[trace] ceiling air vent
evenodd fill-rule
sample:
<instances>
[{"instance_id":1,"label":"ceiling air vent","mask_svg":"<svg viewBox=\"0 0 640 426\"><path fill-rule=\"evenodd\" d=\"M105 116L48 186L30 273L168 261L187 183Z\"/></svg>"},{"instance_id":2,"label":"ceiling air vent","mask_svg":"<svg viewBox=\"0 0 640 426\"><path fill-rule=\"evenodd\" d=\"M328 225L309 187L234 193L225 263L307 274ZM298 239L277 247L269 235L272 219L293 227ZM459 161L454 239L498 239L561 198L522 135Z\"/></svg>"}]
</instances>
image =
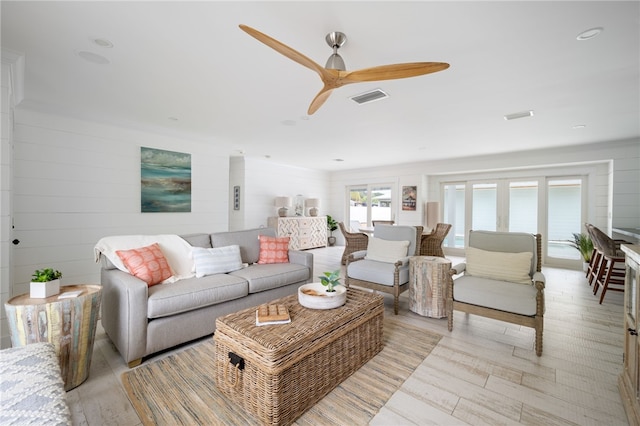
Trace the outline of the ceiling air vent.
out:
<instances>
[{"instance_id":1,"label":"ceiling air vent","mask_svg":"<svg viewBox=\"0 0 640 426\"><path fill-rule=\"evenodd\" d=\"M387 98L389 97L388 94L380 89L374 89L374 90L359 94L351 97L352 100L360 105Z\"/></svg>"}]
</instances>

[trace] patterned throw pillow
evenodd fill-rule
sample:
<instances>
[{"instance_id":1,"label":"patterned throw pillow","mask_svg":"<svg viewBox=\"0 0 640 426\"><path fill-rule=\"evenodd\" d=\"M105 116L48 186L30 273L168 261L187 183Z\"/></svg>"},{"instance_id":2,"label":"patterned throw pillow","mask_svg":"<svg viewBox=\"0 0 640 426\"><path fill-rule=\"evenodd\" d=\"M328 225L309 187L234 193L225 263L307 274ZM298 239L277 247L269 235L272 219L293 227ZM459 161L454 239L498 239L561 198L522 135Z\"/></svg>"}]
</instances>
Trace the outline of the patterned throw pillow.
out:
<instances>
[{"instance_id":1,"label":"patterned throw pillow","mask_svg":"<svg viewBox=\"0 0 640 426\"><path fill-rule=\"evenodd\" d=\"M193 247L192 252L195 265L196 275L199 278L208 275L225 273L237 270L242 269L243 263L241 258L240 247L236 245L212 248Z\"/></svg>"},{"instance_id":2,"label":"patterned throw pillow","mask_svg":"<svg viewBox=\"0 0 640 426\"><path fill-rule=\"evenodd\" d=\"M146 282L148 286L152 286L170 278L173 274L169 265L158 244L156 243L148 246L129 250L117 250L116 253L132 275Z\"/></svg>"},{"instance_id":3,"label":"patterned throw pillow","mask_svg":"<svg viewBox=\"0 0 640 426\"><path fill-rule=\"evenodd\" d=\"M259 236L260 248L258 264L285 263L289 263L288 253L290 237L272 237L261 235Z\"/></svg>"}]
</instances>

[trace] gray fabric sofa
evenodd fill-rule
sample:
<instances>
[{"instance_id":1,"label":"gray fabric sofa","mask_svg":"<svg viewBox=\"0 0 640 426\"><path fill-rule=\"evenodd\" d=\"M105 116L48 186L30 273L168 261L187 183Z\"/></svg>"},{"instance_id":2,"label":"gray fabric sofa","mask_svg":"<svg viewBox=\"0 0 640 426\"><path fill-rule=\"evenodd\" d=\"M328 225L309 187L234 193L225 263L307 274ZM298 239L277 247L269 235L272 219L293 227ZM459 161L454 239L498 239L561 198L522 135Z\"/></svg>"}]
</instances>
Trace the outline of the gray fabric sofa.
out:
<instances>
[{"instance_id":1,"label":"gray fabric sofa","mask_svg":"<svg viewBox=\"0 0 640 426\"><path fill-rule=\"evenodd\" d=\"M259 235L276 236L273 228L258 228L249 230L213 233L192 234L182 236L191 246L208 248L239 245L242 259L249 266L232 272L183 279L172 283L154 285L150 287L143 281L118 269L102 256L101 282L103 287L102 312L101 320L104 329L130 368L140 364L143 357L213 333L216 318L245 308L265 303L277 298L296 293L299 286L313 280L313 253L289 250L289 263L257 264L259 257Z\"/></svg>"}]
</instances>

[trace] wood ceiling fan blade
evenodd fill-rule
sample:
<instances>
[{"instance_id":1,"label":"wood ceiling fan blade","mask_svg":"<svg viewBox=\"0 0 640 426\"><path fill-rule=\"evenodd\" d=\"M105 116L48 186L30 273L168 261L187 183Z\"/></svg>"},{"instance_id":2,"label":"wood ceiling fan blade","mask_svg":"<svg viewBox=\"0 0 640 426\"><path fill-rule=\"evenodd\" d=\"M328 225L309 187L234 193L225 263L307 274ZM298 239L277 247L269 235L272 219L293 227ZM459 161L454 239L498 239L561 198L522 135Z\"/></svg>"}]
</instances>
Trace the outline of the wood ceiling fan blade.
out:
<instances>
[{"instance_id":1,"label":"wood ceiling fan blade","mask_svg":"<svg viewBox=\"0 0 640 426\"><path fill-rule=\"evenodd\" d=\"M308 109L308 115L313 115L326 101L334 89L330 87L325 84L325 85L322 89L316 96L311 103Z\"/></svg>"},{"instance_id":2,"label":"wood ceiling fan blade","mask_svg":"<svg viewBox=\"0 0 640 426\"><path fill-rule=\"evenodd\" d=\"M259 41L275 50L288 58L316 72L322 77L324 76L325 68L324 68L309 58L297 51L275 39L248 26L241 24L238 27Z\"/></svg>"},{"instance_id":3,"label":"wood ceiling fan blade","mask_svg":"<svg viewBox=\"0 0 640 426\"><path fill-rule=\"evenodd\" d=\"M377 81L407 78L441 71L449 68L449 63L433 62L417 62L415 63L407 63L387 65L380 66L352 71L344 71L340 72L340 79L343 85L350 83Z\"/></svg>"}]
</instances>

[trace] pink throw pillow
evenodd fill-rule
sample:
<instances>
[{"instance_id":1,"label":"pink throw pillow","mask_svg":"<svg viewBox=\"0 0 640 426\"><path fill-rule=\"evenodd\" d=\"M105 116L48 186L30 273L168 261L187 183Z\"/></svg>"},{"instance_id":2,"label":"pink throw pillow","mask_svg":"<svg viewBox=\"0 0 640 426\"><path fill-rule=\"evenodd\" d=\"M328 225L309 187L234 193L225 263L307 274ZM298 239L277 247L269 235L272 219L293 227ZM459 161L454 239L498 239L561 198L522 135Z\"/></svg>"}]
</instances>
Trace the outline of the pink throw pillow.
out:
<instances>
[{"instance_id":1,"label":"pink throw pillow","mask_svg":"<svg viewBox=\"0 0 640 426\"><path fill-rule=\"evenodd\" d=\"M173 275L171 269L158 244L156 243L145 247L127 250L119 250L115 252L123 262L131 274L146 282L149 287L160 283Z\"/></svg>"},{"instance_id":2,"label":"pink throw pillow","mask_svg":"<svg viewBox=\"0 0 640 426\"><path fill-rule=\"evenodd\" d=\"M290 237L272 237L261 235L259 236L260 246L259 257L258 264L287 263L289 263L288 254Z\"/></svg>"}]
</instances>

